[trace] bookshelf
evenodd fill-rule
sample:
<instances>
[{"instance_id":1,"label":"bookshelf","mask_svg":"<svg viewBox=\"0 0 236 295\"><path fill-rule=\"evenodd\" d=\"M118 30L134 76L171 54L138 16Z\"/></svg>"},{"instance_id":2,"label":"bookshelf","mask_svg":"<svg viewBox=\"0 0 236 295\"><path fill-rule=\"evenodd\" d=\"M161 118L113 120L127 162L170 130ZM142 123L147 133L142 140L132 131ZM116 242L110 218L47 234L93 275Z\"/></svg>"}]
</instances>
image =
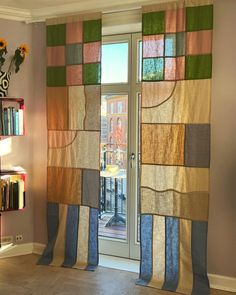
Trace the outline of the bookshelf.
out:
<instances>
[{"instance_id":1,"label":"bookshelf","mask_svg":"<svg viewBox=\"0 0 236 295\"><path fill-rule=\"evenodd\" d=\"M24 99L20 98L13 98L3 97L5 98L0 97L0 136L1 138L5 137L14 136L23 136L25 131L24 128L24 111L25 107L24 106Z\"/></svg>"},{"instance_id":2,"label":"bookshelf","mask_svg":"<svg viewBox=\"0 0 236 295\"><path fill-rule=\"evenodd\" d=\"M0 173L0 191L1 195L0 200L0 212L2 212L20 210L24 209L25 205L25 182L26 174L24 170L19 171L15 170L1 170Z\"/></svg>"},{"instance_id":3,"label":"bookshelf","mask_svg":"<svg viewBox=\"0 0 236 295\"><path fill-rule=\"evenodd\" d=\"M17 167L10 170L3 169L1 159L2 155L0 153L0 248L1 246L1 213L6 212L23 210L25 206L25 186L26 172L21 167ZM16 137L25 135L25 127L24 114L25 108L24 103L24 99L20 98L0 97L0 141L1 141L10 137Z\"/></svg>"}]
</instances>

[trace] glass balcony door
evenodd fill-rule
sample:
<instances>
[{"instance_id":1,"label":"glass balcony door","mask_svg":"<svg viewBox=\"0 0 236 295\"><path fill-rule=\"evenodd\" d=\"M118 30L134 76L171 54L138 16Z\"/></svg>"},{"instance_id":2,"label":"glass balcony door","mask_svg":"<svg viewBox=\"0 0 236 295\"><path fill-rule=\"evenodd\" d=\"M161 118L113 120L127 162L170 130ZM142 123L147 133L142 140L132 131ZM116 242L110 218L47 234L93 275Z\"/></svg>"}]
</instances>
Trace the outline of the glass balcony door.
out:
<instances>
[{"instance_id":1,"label":"glass balcony door","mask_svg":"<svg viewBox=\"0 0 236 295\"><path fill-rule=\"evenodd\" d=\"M100 197L99 232L100 253L105 254L137 259L139 258L138 223L138 167L139 163L138 132L138 99L140 91L138 55L140 34L132 34L107 37L103 39L102 54L102 88L101 111L101 167L100 178L101 184Z\"/></svg>"}]
</instances>

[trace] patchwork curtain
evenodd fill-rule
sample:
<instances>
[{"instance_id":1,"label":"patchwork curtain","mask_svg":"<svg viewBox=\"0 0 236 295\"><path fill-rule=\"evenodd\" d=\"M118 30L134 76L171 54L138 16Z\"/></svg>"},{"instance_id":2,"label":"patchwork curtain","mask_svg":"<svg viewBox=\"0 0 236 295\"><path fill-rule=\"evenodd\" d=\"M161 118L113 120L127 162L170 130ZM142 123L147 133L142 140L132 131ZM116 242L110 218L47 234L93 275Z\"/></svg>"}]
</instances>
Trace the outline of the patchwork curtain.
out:
<instances>
[{"instance_id":1,"label":"patchwork curtain","mask_svg":"<svg viewBox=\"0 0 236 295\"><path fill-rule=\"evenodd\" d=\"M101 67L101 14L95 14L50 20L47 24L47 111L48 145L47 190L47 211L48 243L39 263L48 265L72 267L82 269L92 270L98 265L98 225L100 154L100 127Z\"/></svg>"},{"instance_id":2,"label":"patchwork curtain","mask_svg":"<svg viewBox=\"0 0 236 295\"><path fill-rule=\"evenodd\" d=\"M143 44L142 100L141 105L141 262L139 284L170 291L186 294L202 295L209 294L209 287L206 262L209 191L210 135L210 109L211 95L213 6L211 1L203 0L193 0L168 3L155 6L148 6L143 8L142 38Z\"/></svg>"}]
</instances>

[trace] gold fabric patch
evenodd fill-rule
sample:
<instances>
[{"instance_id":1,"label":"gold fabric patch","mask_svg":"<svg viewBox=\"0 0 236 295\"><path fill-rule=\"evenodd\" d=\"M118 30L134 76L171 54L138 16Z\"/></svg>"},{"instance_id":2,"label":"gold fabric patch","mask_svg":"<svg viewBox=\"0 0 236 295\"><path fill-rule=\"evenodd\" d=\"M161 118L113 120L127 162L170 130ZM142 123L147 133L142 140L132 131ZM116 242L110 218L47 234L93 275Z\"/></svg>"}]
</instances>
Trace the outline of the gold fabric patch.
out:
<instances>
[{"instance_id":1,"label":"gold fabric patch","mask_svg":"<svg viewBox=\"0 0 236 295\"><path fill-rule=\"evenodd\" d=\"M68 98L68 91L67 87L47 87L47 123L48 129L55 130L68 130Z\"/></svg>"},{"instance_id":2,"label":"gold fabric patch","mask_svg":"<svg viewBox=\"0 0 236 295\"><path fill-rule=\"evenodd\" d=\"M56 167L47 167L48 175L47 182L47 189L48 195L47 193L48 202L54 202L66 204L80 205L81 203L82 172L81 169L66 168Z\"/></svg>"},{"instance_id":3,"label":"gold fabric patch","mask_svg":"<svg viewBox=\"0 0 236 295\"><path fill-rule=\"evenodd\" d=\"M141 131L141 146L142 144L141 153L141 160L142 164L179 165L184 165L184 125L172 125L146 124L142 124Z\"/></svg>"}]
</instances>

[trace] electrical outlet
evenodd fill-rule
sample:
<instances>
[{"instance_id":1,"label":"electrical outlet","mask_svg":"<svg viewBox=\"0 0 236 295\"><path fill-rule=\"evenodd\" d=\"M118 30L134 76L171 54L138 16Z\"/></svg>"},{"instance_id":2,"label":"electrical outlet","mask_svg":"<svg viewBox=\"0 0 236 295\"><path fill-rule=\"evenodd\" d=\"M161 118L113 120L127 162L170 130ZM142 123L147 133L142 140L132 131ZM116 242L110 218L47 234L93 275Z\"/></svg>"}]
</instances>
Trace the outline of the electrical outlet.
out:
<instances>
[{"instance_id":1,"label":"electrical outlet","mask_svg":"<svg viewBox=\"0 0 236 295\"><path fill-rule=\"evenodd\" d=\"M15 238L16 242L22 242L23 240L23 235L18 234L17 236L16 234L16 240Z\"/></svg>"}]
</instances>

